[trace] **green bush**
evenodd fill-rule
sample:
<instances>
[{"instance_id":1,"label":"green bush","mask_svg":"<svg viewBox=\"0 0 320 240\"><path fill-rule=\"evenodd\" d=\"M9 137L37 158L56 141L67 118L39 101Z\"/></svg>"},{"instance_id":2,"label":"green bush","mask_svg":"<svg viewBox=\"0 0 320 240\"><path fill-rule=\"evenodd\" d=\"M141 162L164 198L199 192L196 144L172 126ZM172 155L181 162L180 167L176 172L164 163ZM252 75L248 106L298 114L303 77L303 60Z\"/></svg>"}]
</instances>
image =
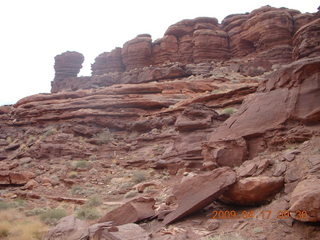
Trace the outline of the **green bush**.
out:
<instances>
[{"instance_id":1,"label":"green bush","mask_svg":"<svg viewBox=\"0 0 320 240\"><path fill-rule=\"evenodd\" d=\"M76 212L76 216L81 219L89 220L93 220L99 218L100 216L100 215L96 208L91 208L93 207L88 206L85 204Z\"/></svg>"},{"instance_id":2,"label":"green bush","mask_svg":"<svg viewBox=\"0 0 320 240\"><path fill-rule=\"evenodd\" d=\"M66 216L67 216L67 214L65 210L61 208L56 208L54 209L49 209L42 213L40 216L41 221L49 225L54 225L62 218Z\"/></svg>"}]
</instances>

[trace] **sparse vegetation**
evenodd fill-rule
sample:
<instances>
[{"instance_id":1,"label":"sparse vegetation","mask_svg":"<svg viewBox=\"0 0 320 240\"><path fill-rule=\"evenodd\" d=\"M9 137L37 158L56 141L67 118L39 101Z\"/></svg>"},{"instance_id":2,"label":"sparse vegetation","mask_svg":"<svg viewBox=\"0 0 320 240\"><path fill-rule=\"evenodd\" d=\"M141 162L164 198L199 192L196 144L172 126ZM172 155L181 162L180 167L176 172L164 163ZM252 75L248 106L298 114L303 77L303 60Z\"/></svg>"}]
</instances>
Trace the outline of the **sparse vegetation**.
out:
<instances>
[{"instance_id":1,"label":"sparse vegetation","mask_svg":"<svg viewBox=\"0 0 320 240\"><path fill-rule=\"evenodd\" d=\"M78 174L76 171L72 171L70 172L66 175L70 178L77 178Z\"/></svg>"},{"instance_id":2,"label":"sparse vegetation","mask_svg":"<svg viewBox=\"0 0 320 240\"><path fill-rule=\"evenodd\" d=\"M0 212L0 239L17 240L41 240L47 230L47 226L46 226L36 217L30 217L24 218L21 212L14 209L5 210Z\"/></svg>"},{"instance_id":3,"label":"sparse vegetation","mask_svg":"<svg viewBox=\"0 0 320 240\"><path fill-rule=\"evenodd\" d=\"M42 213L40 216L41 221L49 225L54 225L62 218L66 216L67 216L67 214L65 210L61 208L56 208L54 209L49 209Z\"/></svg>"},{"instance_id":4,"label":"sparse vegetation","mask_svg":"<svg viewBox=\"0 0 320 240\"><path fill-rule=\"evenodd\" d=\"M124 195L124 198L132 198L136 196L137 196L138 192L133 190L132 190L128 192Z\"/></svg>"},{"instance_id":5,"label":"sparse vegetation","mask_svg":"<svg viewBox=\"0 0 320 240\"><path fill-rule=\"evenodd\" d=\"M18 198L13 201L5 201L0 199L0 211L3 210L5 210L11 208L18 208L23 206L24 204L25 206L25 201L22 199Z\"/></svg>"},{"instance_id":6,"label":"sparse vegetation","mask_svg":"<svg viewBox=\"0 0 320 240\"><path fill-rule=\"evenodd\" d=\"M56 128L52 127L48 128L46 128L45 131L42 136L46 137L56 134L58 131Z\"/></svg>"},{"instance_id":7,"label":"sparse vegetation","mask_svg":"<svg viewBox=\"0 0 320 240\"><path fill-rule=\"evenodd\" d=\"M94 134L94 138L98 144L104 144L108 143L113 140L113 136L109 129L107 127L105 130L95 135Z\"/></svg>"},{"instance_id":8,"label":"sparse vegetation","mask_svg":"<svg viewBox=\"0 0 320 240\"><path fill-rule=\"evenodd\" d=\"M138 170L134 171L132 174L132 178L133 182L137 184L143 182L144 180L145 182L147 178L147 174L144 171Z\"/></svg>"},{"instance_id":9,"label":"sparse vegetation","mask_svg":"<svg viewBox=\"0 0 320 240\"><path fill-rule=\"evenodd\" d=\"M224 233L217 235L208 237L206 238L201 239L203 240L246 240L237 233ZM250 239L245 239L248 240Z\"/></svg>"},{"instance_id":10,"label":"sparse vegetation","mask_svg":"<svg viewBox=\"0 0 320 240\"><path fill-rule=\"evenodd\" d=\"M71 167L75 170L84 169L88 169L90 166L90 162L85 160L81 160L77 161L73 161L71 164Z\"/></svg>"},{"instance_id":11,"label":"sparse vegetation","mask_svg":"<svg viewBox=\"0 0 320 240\"><path fill-rule=\"evenodd\" d=\"M82 188L80 185L73 185L71 189L71 193L74 195L79 195L84 194L85 190L84 192L83 186Z\"/></svg>"},{"instance_id":12,"label":"sparse vegetation","mask_svg":"<svg viewBox=\"0 0 320 240\"><path fill-rule=\"evenodd\" d=\"M37 216L43 214L49 210L46 208L34 208L34 209L26 211L25 210L25 215L28 216Z\"/></svg>"},{"instance_id":13,"label":"sparse vegetation","mask_svg":"<svg viewBox=\"0 0 320 240\"><path fill-rule=\"evenodd\" d=\"M99 211L95 208L101 205L102 203L101 199L97 196L92 196L84 205L80 207L76 213L76 216L81 219L92 220L96 219L100 217Z\"/></svg>"},{"instance_id":14,"label":"sparse vegetation","mask_svg":"<svg viewBox=\"0 0 320 240\"><path fill-rule=\"evenodd\" d=\"M236 109L234 108L226 108L224 109L223 109L221 113L224 114L232 115L232 114L236 112Z\"/></svg>"},{"instance_id":15,"label":"sparse vegetation","mask_svg":"<svg viewBox=\"0 0 320 240\"><path fill-rule=\"evenodd\" d=\"M76 212L76 216L81 219L92 220L96 219L100 217L100 215L97 209L95 208L84 205Z\"/></svg>"}]
</instances>

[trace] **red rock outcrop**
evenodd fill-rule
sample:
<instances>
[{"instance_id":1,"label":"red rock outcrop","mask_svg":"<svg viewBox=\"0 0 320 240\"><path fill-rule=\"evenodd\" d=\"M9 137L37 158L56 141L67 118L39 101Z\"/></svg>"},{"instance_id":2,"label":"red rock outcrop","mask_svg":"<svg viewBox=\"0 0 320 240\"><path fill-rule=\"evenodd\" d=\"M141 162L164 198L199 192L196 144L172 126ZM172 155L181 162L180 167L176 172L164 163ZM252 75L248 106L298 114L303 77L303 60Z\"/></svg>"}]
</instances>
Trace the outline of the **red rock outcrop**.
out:
<instances>
[{"instance_id":1,"label":"red rock outcrop","mask_svg":"<svg viewBox=\"0 0 320 240\"><path fill-rule=\"evenodd\" d=\"M288 62L292 59L290 55L291 49L291 40L294 29L294 24L291 10L285 9L279 9L267 6L261 8L254 10L250 14L234 15L225 18L222 22L223 27L228 34L229 35L231 52L234 57L242 57L254 53L263 53L265 58L271 58L276 55L275 61L281 61Z\"/></svg>"},{"instance_id":2,"label":"red rock outcrop","mask_svg":"<svg viewBox=\"0 0 320 240\"><path fill-rule=\"evenodd\" d=\"M158 69L162 65L168 66L178 62L183 65L194 63L200 63L216 61L223 61L235 58L244 58L239 67L239 72L251 76L257 76L272 70L275 65L292 62L292 54L295 59L308 55L310 50L315 52L312 56L317 55L318 47L317 29L318 21L303 30L298 30L317 18L317 13L302 14L298 11L284 8L277 8L265 6L246 14L237 14L226 17L220 25L216 18L203 17L183 20L169 27L162 38L158 39L153 42L149 34L141 34L124 44L122 48L117 48L110 52L100 54L92 65L92 77L75 78L79 65L71 58L64 57L70 62L67 70L56 68L56 77L52 84L52 92L102 87L122 83L135 83L146 82L151 80L170 79ZM174 77L187 75L178 72ZM297 33L293 39L294 32ZM57 56L57 60L62 57Z\"/></svg>"},{"instance_id":3,"label":"red rock outcrop","mask_svg":"<svg viewBox=\"0 0 320 240\"><path fill-rule=\"evenodd\" d=\"M84 60L84 56L80 53L67 51L55 57L55 62L54 66L55 72L55 76L54 81L60 81L70 77L77 77L77 75L82 67L82 64Z\"/></svg>"},{"instance_id":4,"label":"red rock outcrop","mask_svg":"<svg viewBox=\"0 0 320 240\"><path fill-rule=\"evenodd\" d=\"M101 54L97 57L95 59L95 63L91 65L92 75L102 75L106 73L113 72L120 72L124 71L124 67L125 67L122 62L121 49L122 48L116 48L110 52L106 52Z\"/></svg>"},{"instance_id":5,"label":"red rock outcrop","mask_svg":"<svg viewBox=\"0 0 320 240\"><path fill-rule=\"evenodd\" d=\"M121 51L122 56L122 60L125 66L125 70L130 70L136 68L143 67L151 65L152 45L152 40L150 35L148 34L142 34L140 35L139 35L135 38L125 43Z\"/></svg>"},{"instance_id":6,"label":"red rock outcrop","mask_svg":"<svg viewBox=\"0 0 320 240\"><path fill-rule=\"evenodd\" d=\"M258 92L248 97L238 112L230 118L212 134L205 150L208 154L204 157L209 161L213 161L217 162L221 161L225 164L236 159L245 161L245 157L239 157L236 152L254 151L253 146L249 142L249 138L261 136L268 131L283 128L286 122L291 120L299 122L310 123L319 122L320 118L320 83L319 81L320 57L312 58L302 59L286 66L278 71L267 81L261 85ZM217 143L222 144L223 152L225 156L232 156L235 157L231 159L223 158L216 154ZM240 142L230 147L229 141L234 142Z\"/></svg>"},{"instance_id":7,"label":"red rock outcrop","mask_svg":"<svg viewBox=\"0 0 320 240\"><path fill-rule=\"evenodd\" d=\"M295 34L293 38L293 43L294 47L293 52L293 56L295 60L306 57L310 57L319 56L320 52L320 18L317 19L302 26Z\"/></svg>"}]
</instances>

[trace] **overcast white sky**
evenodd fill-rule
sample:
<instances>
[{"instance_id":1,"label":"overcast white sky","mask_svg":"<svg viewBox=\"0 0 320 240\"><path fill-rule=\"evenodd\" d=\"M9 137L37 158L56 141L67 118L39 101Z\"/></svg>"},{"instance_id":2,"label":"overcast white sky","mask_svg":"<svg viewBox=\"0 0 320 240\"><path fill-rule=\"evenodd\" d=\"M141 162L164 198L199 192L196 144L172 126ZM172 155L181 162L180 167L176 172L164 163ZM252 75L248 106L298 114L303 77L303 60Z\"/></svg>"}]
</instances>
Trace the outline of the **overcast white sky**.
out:
<instances>
[{"instance_id":1,"label":"overcast white sky","mask_svg":"<svg viewBox=\"0 0 320 240\"><path fill-rule=\"evenodd\" d=\"M105 51L109 51L118 46L122 47L123 43L142 33L148 33L152 35L153 40L162 37L168 26L184 19L203 16L216 17L220 21L228 14L249 12L261 6L267 5L297 9L303 12L316 12L320 2L313 0L305 0L301 1L291 0L222 0L218 1L208 0L134 0L10 0L0 0L0 105L14 103L21 98L30 95L43 92L50 92L50 83L54 76L54 56L68 50L81 52L85 57L85 63L80 75L90 75L90 65L97 55Z\"/></svg>"}]
</instances>

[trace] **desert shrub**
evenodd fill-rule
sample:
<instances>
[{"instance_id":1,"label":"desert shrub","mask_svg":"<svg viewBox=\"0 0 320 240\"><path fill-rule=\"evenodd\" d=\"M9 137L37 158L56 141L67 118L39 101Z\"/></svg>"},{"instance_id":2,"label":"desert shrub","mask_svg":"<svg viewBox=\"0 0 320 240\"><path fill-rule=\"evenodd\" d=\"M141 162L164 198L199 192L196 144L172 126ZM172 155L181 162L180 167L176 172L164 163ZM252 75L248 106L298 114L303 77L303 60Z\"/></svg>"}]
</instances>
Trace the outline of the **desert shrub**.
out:
<instances>
[{"instance_id":1,"label":"desert shrub","mask_svg":"<svg viewBox=\"0 0 320 240\"><path fill-rule=\"evenodd\" d=\"M8 237L10 232L10 224L7 222L0 222L0 239Z\"/></svg>"},{"instance_id":2,"label":"desert shrub","mask_svg":"<svg viewBox=\"0 0 320 240\"><path fill-rule=\"evenodd\" d=\"M143 182L144 180L145 182L147 178L147 174L144 172L140 170L137 170L132 173L132 178L133 182L137 184Z\"/></svg>"},{"instance_id":3,"label":"desert shrub","mask_svg":"<svg viewBox=\"0 0 320 240\"><path fill-rule=\"evenodd\" d=\"M85 204L85 206L90 207L96 207L101 205L102 203L101 199L97 196L92 196L92 198L91 196Z\"/></svg>"},{"instance_id":4,"label":"desert shrub","mask_svg":"<svg viewBox=\"0 0 320 240\"><path fill-rule=\"evenodd\" d=\"M222 114L226 114L231 115L236 112L236 109L234 108L225 108L222 112Z\"/></svg>"},{"instance_id":5,"label":"desert shrub","mask_svg":"<svg viewBox=\"0 0 320 240\"><path fill-rule=\"evenodd\" d=\"M100 216L100 215L97 209L89 206L85 204L76 212L76 216L81 219L89 220L93 220L99 218Z\"/></svg>"},{"instance_id":6,"label":"desert shrub","mask_svg":"<svg viewBox=\"0 0 320 240\"><path fill-rule=\"evenodd\" d=\"M79 185L73 185L71 189L71 193L74 195L80 195L85 193L85 192L84 188Z\"/></svg>"},{"instance_id":7,"label":"desert shrub","mask_svg":"<svg viewBox=\"0 0 320 240\"><path fill-rule=\"evenodd\" d=\"M77 178L78 174L76 171L72 171L70 172L66 175L70 178Z\"/></svg>"},{"instance_id":8,"label":"desert shrub","mask_svg":"<svg viewBox=\"0 0 320 240\"><path fill-rule=\"evenodd\" d=\"M35 216L43 214L47 211L49 210L46 208L35 208L30 210L25 211L25 215L28 216Z\"/></svg>"},{"instance_id":9,"label":"desert shrub","mask_svg":"<svg viewBox=\"0 0 320 240\"><path fill-rule=\"evenodd\" d=\"M56 208L54 209L49 209L42 213L40 216L41 221L49 225L54 225L62 218L66 216L67 216L67 214L65 210L61 208Z\"/></svg>"},{"instance_id":10,"label":"desert shrub","mask_svg":"<svg viewBox=\"0 0 320 240\"><path fill-rule=\"evenodd\" d=\"M18 198L12 201L5 201L0 199L0 210L5 210L11 208L17 208L21 207L25 205L25 200Z\"/></svg>"},{"instance_id":11,"label":"desert shrub","mask_svg":"<svg viewBox=\"0 0 320 240\"><path fill-rule=\"evenodd\" d=\"M56 134L58 131L56 128L52 127L48 128L46 128L45 131L42 136L46 137Z\"/></svg>"},{"instance_id":12,"label":"desert shrub","mask_svg":"<svg viewBox=\"0 0 320 240\"><path fill-rule=\"evenodd\" d=\"M79 169L88 169L90 166L90 162L89 162L85 160L80 160L78 161L73 161L71 164L72 168L76 170Z\"/></svg>"},{"instance_id":13,"label":"desert shrub","mask_svg":"<svg viewBox=\"0 0 320 240\"><path fill-rule=\"evenodd\" d=\"M108 143L113 140L113 136L109 129L107 127L105 130L101 132L94 135L94 138L98 144L104 144Z\"/></svg>"},{"instance_id":14,"label":"desert shrub","mask_svg":"<svg viewBox=\"0 0 320 240\"><path fill-rule=\"evenodd\" d=\"M132 191L134 190L128 192L123 196L126 198L131 198L137 196L138 192L136 191Z\"/></svg>"}]
</instances>

